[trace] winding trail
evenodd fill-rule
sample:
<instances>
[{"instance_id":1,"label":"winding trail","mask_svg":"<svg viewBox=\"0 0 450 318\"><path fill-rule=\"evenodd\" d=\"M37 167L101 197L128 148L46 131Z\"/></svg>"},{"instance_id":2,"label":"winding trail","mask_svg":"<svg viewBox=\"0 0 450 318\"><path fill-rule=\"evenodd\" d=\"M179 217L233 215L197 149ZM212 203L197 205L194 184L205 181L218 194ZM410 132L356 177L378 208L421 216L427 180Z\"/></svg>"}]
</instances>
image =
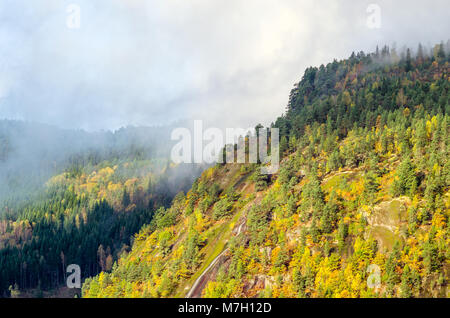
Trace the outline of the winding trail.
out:
<instances>
[{"instance_id":1,"label":"winding trail","mask_svg":"<svg viewBox=\"0 0 450 318\"><path fill-rule=\"evenodd\" d=\"M206 274L217 264L220 259L228 250L228 248L225 248L219 255L212 260L210 264L196 280L189 291L186 295L186 298L196 298L196 295L200 295L202 290L204 286L205 280L207 279ZM237 229L237 231L236 235L239 235L241 233L242 229L246 222L246 221L245 217Z\"/></svg>"}]
</instances>

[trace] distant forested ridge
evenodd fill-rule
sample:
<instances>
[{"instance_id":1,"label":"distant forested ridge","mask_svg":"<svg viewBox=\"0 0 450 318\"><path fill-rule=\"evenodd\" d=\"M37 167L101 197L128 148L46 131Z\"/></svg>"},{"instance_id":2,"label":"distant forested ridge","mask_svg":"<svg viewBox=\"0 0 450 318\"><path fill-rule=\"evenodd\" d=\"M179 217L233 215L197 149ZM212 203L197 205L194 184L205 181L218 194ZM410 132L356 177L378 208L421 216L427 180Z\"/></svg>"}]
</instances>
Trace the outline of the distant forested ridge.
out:
<instances>
[{"instance_id":1,"label":"distant forested ridge","mask_svg":"<svg viewBox=\"0 0 450 318\"><path fill-rule=\"evenodd\" d=\"M448 297L450 248L450 205L449 74L450 51L448 42L435 45L432 49L421 47L400 52L386 46L371 53L354 53L347 59L307 69L301 79L292 90L286 112L272 124L281 130L280 153L282 157L280 170L275 175L261 175L258 164L219 164L205 171L185 195L177 195L171 207L159 210L150 225L144 227L135 238L132 250L118 260L112 268L84 282L83 297L424 297Z\"/></svg>"},{"instance_id":2,"label":"distant forested ridge","mask_svg":"<svg viewBox=\"0 0 450 318\"><path fill-rule=\"evenodd\" d=\"M120 255L128 251L134 234L144 225L150 223L156 211L161 207L169 207L176 193L188 190L194 179L200 174L202 167L187 167L171 165L168 160L168 130L156 128L127 128L114 132L89 133L80 131L61 130L50 126L19 122L1 121L0 126L0 141L2 145L0 155L0 183L3 188L0 197L0 297L32 289L35 297L48 290L65 284L67 265L76 264L81 267L83 277L89 277L103 270L109 270Z\"/></svg>"}]
</instances>

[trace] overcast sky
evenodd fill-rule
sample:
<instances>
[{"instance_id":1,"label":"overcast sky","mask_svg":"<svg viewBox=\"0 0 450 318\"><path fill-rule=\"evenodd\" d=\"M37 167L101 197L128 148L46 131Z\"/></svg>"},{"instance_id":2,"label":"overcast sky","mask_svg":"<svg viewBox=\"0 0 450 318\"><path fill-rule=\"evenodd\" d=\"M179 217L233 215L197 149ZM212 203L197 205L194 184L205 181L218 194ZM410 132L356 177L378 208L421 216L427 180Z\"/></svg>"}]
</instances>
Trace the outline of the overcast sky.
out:
<instances>
[{"instance_id":1,"label":"overcast sky","mask_svg":"<svg viewBox=\"0 0 450 318\"><path fill-rule=\"evenodd\" d=\"M151 125L168 123L173 120L186 118L207 120L207 124L222 127L249 127L258 123L269 124L284 111L292 85L300 79L305 68L347 57L354 51L373 51L376 45L397 43L397 47L409 45L416 49L418 41L431 45L449 38L450 23L448 17L450 4L448 0L409 1L225 0L160 0L156 1L132 0L0 0L0 118L20 119L52 124L62 127L92 130L117 128L128 125ZM380 7L380 28L370 28L366 20L374 13L366 10L372 2ZM80 8L80 26L76 28L76 12L70 10L72 2Z\"/></svg>"}]
</instances>

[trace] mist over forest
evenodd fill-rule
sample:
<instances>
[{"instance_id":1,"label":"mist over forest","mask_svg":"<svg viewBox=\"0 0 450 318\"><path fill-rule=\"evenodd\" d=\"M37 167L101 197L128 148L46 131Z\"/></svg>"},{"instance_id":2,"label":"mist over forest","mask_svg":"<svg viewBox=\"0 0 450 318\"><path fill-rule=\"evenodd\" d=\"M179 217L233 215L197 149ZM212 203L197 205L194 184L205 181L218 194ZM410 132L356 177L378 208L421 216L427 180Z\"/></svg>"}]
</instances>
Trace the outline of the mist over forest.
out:
<instances>
[{"instance_id":1,"label":"mist over forest","mask_svg":"<svg viewBox=\"0 0 450 318\"><path fill-rule=\"evenodd\" d=\"M124 128L114 131L87 132L82 130L61 129L50 125L11 120L0 120L0 199L10 195L32 192L33 188L41 187L48 178L69 168L74 165L83 165L88 163L94 165L106 160L124 160L158 158L167 160L170 148L170 127L157 127L153 128L141 127L132 127Z\"/></svg>"}]
</instances>

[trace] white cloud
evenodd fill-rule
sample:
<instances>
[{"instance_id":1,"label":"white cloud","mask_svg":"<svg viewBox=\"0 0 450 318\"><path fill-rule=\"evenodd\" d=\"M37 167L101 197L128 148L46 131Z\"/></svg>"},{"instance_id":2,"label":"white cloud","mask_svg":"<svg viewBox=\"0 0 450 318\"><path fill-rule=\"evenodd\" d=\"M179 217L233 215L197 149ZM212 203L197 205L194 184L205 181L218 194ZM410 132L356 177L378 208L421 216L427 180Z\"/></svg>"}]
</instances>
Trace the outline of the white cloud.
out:
<instances>
[{"instance_id":1,"label":"white cloud","mask_svg":"<svg viewBox=\"0 0 450 318\"><path fill-rule=\"evenodd\" d=\"M345 58L353 51L372 50L376 44L393 43L415 45L420 41L431 44L446 39L449 26L447 16L449 1L377 1L382 11L382 29L368 29L366 23L366 7L374 1L364 1L234 0L176 0L142 1L136 0L90 1L86 0L29 2L14 0L0 3L0 117L16 117L66 126L91 129L114 128L128 124L141 125L157 124L173 119L188 117L208 119L212 125L249 127L259 122L268 124L284 111L291 86L300 78L306 66L330 62L334 58ZM66 6L73 2L81 7L81 28L74 30L66 28Z\"/></svg>"}]
</instances>

